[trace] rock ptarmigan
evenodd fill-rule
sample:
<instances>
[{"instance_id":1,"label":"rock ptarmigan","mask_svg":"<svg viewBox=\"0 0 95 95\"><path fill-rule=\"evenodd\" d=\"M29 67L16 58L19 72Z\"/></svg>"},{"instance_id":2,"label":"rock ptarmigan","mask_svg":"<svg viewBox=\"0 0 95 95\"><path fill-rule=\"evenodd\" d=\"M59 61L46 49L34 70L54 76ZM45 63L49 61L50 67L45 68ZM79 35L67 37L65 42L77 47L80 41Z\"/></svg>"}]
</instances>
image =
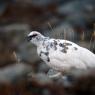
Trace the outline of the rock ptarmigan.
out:
<instances>
[{"instance_id":1,"label":"rock ptarmigan","mask_svg":"<svg viewBox=\"0 0 95 95\"><path fill-rule=\"evenodd\" d=\"M31 42L32 43L37 46L37 52L41 59L49 66L53 69L59 71L63 72L67 72L72 69L75 69L86 70L86 69L95 67L95 54L94 54L90 51L89 50L78 45L70 41L61 39L56 39L43 36L42 34L36 31L33 31L29 33L27 37L27 40Z\"/></svg>"}]
</instances>

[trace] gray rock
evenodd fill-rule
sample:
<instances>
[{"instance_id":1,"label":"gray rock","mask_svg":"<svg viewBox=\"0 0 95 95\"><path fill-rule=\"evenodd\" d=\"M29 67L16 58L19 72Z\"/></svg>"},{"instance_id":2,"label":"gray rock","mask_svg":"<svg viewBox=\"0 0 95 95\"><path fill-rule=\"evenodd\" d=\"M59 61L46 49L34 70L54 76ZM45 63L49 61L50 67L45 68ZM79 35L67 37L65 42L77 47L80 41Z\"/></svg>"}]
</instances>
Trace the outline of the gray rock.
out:
<instances>
[{"instance_id":1,"label":"gray rock","mask_svg":"<svg viewBox=\"0 0 95 95\"><path fill-rule=\"evenodd\" d=\"M39 73L35 74L31 72L32 73L28 74L28 78L31 82L31 80L36 80L38 83L43 84L51 83L52 81L47 75L43 73Z\"/></svg>"},{"instance_id":2,"label":"gray rock","mask_svg":"<svg viewBox=\"0 0 95 95\"><path fill-rule=\"evenodd\" d=\"M28 74L31 70L32 72L32 68L30 66L26 65L23 63L15 63L17 64L10 65L6 67L2 68L0 68L0 83L13 82L11 81L17 80L21 77Z\"/></svg>"}]
</instances>

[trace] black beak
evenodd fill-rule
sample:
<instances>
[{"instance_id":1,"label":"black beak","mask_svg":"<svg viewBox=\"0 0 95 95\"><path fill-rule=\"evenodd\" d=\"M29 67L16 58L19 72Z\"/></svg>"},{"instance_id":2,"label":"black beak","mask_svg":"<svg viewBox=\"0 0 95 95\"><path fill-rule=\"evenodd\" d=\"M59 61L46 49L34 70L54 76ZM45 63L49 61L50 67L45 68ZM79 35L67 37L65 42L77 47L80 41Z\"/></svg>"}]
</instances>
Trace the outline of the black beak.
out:
<instances>
[{"instance_id":1,"label":"black beak","mask_svg":"<svg viewBox=\"0 0 95 95\"><path fill-rule=\"evenodd\" d=\"M31 40L31 36L27 36L26 39L28 42Z\"/></svg>"}]
</instances>

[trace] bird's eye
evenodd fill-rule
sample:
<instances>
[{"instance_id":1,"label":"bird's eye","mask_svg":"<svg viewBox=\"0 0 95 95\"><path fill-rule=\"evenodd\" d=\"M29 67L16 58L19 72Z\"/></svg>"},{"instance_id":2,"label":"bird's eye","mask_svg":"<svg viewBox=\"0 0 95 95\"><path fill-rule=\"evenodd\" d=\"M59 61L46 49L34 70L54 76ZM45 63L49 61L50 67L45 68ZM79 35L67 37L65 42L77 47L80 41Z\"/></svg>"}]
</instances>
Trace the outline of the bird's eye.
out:
<instances>
[{"instance_id":1,"label":"bird's eye","mask_svg":"<svg viewBox=\"0 0 95 95\"><path fill-rule=\"evenodd\" d=\"M38 34L35 34L31 35L31 38L38 36L36 35Z\"/></svg>"},{"instance_id":2,"label":"bird's eye","mask_svg":"<svg viewBox=\"0 0 95 95\"><path fill-rule=\"evenodd\" d=\"M31 35L27 37L27 41L29 41L33 38L37 36L37 34L33 34L35 35Z\"/></svg>"}]
</instances>

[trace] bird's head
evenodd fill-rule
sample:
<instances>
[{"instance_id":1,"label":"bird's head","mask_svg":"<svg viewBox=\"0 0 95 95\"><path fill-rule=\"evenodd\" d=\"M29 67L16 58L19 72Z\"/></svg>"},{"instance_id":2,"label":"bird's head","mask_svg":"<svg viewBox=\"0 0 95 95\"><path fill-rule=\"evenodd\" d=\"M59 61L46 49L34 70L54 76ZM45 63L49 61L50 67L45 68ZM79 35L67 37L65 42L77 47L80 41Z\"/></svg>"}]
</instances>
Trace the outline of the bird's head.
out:
<instances>
[{"instance_id":1,"label":"bird's head","mask_svg":"<svg viewBox=\"0 0 95 95\"><path fill-rule=\"evenodd\" d=\"M37 46L40 44L41 44L41 43L45 37L40 33L36 31L33 31L29 33L27 37L27 41L29 41Z\"/></svg>"}]
</instances>

